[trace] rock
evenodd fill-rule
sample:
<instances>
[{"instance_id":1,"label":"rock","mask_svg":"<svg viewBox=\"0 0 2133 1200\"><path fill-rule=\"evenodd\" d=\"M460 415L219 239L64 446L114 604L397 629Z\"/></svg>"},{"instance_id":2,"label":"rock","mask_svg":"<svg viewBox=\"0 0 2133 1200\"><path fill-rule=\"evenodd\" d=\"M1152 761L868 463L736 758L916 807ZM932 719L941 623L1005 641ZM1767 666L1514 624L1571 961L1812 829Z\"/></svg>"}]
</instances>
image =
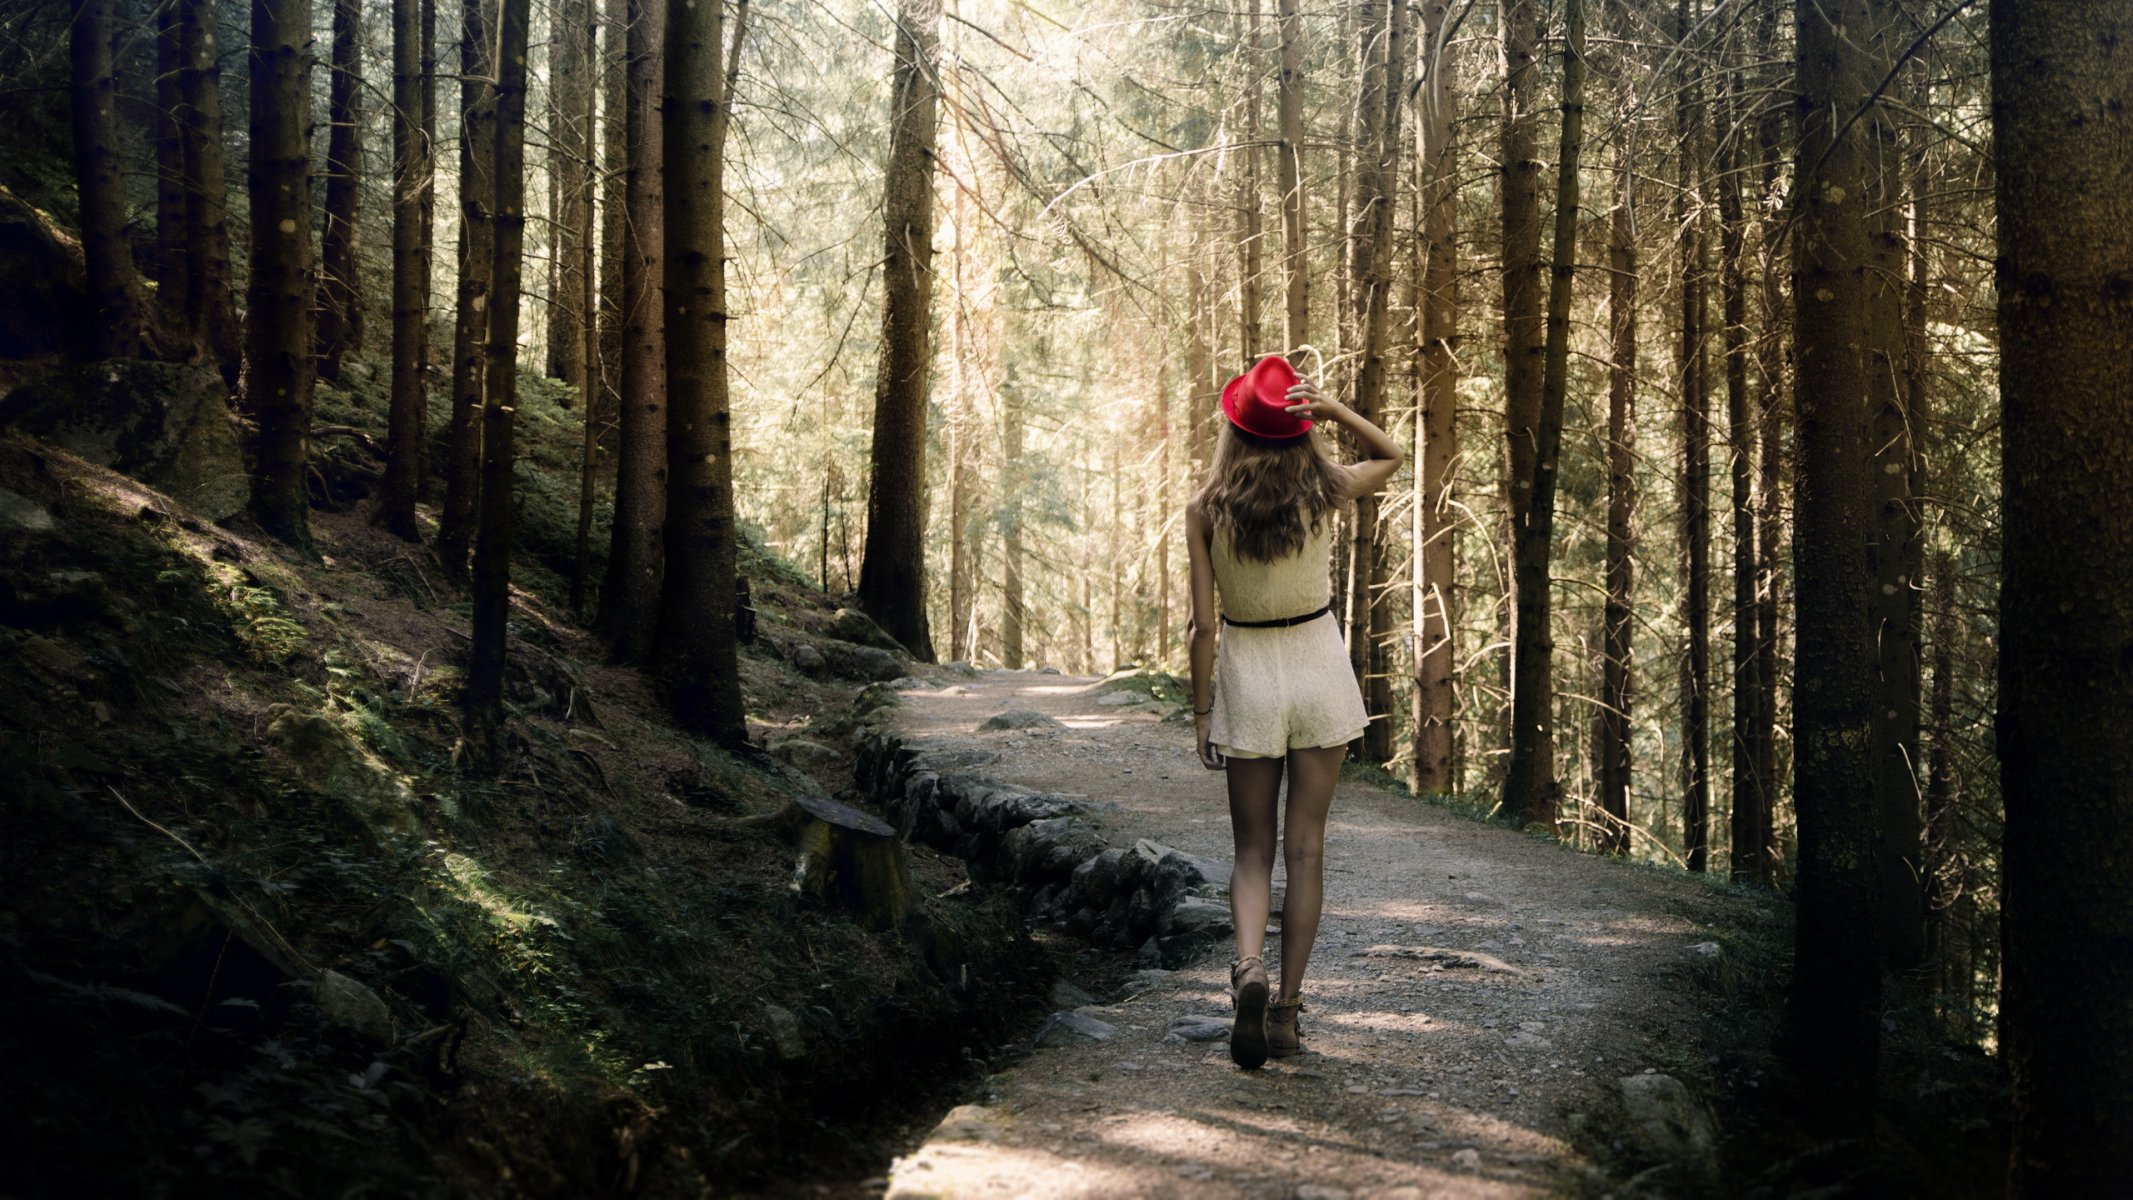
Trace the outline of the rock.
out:
<instances>
[{"instance_id":1,"label":"rock","mask_svg":"<svg viewBox=\"0 0 2133 1200\"><path fill-rule=\"evenodd\" d=\"M1117 894L1119 885L1119 866L1127 851L1119 848L1111 848L1085 859L1074 868L1071 885L1082 895L1085 903L1097 908L1106 908Z\"/></svg>"},{"instance_id":2,"label":"rock","mask_svg":"<svg viewBox=\"0 0 2133 1200\"><path fill-rule=\"evenodd\" d=\"M1174 972L1161 968L1146 968L1134 972L1128 976L1126 985L1129 991L1136 992L1143 991L1158 985L1169 978Z\"/></svg>"},{"instance_id":3,"label":"rock","mask_svg":"<svg viewBox=\"0 0 2133 1200\"><path fill-rule=\"evenodd\" d=\"M930 682L917 676L905 675L887 681L887 686L893 690L904 691L930 688Z\"/></svg>"},{"instance_id":4,"label":"rock","mask_svg":"<svg viewBox=\"0 0 2133 1200\"><path fill-rule=\"evenodd\" d=\"M834 766L842 761L843 755L832 747L805 738L793 737L773 745L770 750L772 757L804 770Z\"/></svg>"},{"instance_id":5,"label":"rock","mask_svg":"<svg viewBox=\"0 0 2133 1200\"><path fill-rule=\"evenodd\" d=\"M1119 691L1106 693L1098 696L1094 702L1097 706L1108 707L1117 707L1138 704L1142 698L1130 692Z\"/></svg>"},{"instance_id":6,"label":"rock","mask_svg":"<svg viewBox=\"0 0 2133 1200\"><path fill-rule=\"evenodd\" d=\"M1231 913L1227 903L1194 896L1185 896L1159 919L1159 924L1167 935L1200 934L1212 937L1231 933Z\"/></svg>"},{"instance_id":7,"label":"rock","mask_svg":"<svg viewBox=\"0 0 2133 1200\"><path fill-rule=\"evenodd\" d=\"M788 1062L803 1059L806 1054L805 1038L799 1022L794 1013L780 1005L765 1003L761 1006L762 1015L769 1027L773 1044L780 1059Z\"/></svg>"},{"instance_id":8,"label":"rock","mask_svg":"<svg viewBox=\"0 0 2133 1200\"><path fill-rule=\"evenodd\" d=\"M880 682L896 679L904 675L904 662L894 653L877 647L831 642L819 647L828 671L840 677Z\"/></svg>"},{"instance_id":9,"label":"rock","mask_svg":"<svg viewBox=\"0 0 2133 1200\"><path fill-rule=\"evenodd\" d=\"M1060 722L1043 713L1026 710L1009 710L985 719L977 727L979 731L996 731L1029 729L1056 730L1065 728Z\"/></svg>"},{"instance_id":10,"label":"rock","mask_svg":"<svg viewBox=\"0 0 2133 1200\"><path fill-rule=\"evenodd\" d=\"M1198 1015L1187 1015L1172 1019L1166 1030L1166 1040L1174 1039L1185 1042L1206 1042L1227 1040L1231 1032L1231 1022L1226 1018Z\"/></svg>"},{"instance_id":11,"label":"rock","mask_svg":"<svg viewBox=\"0 0 2133 1200\"><path fill-rule=\"evenodd\" d=\"M1073 1009L1094 1003L1094 997L1068 980L1060 979L1054 982L1050 993L1051 1003L1060 1009Z\"/></svg>"},{"instance_id":12,"label":"rock","mask_svg":"<svg viewBox=\"0 0 2133 1200\"><path fill-rule=\"evenodd\" d=\"M0 358L25 359L80 350L83 331L89 329L96 318L86 291L83 252L79 240L45 214L0 185Z\"/></svg>"},{"instance_id":13,"label":"rock","mask_svg":"<svg viewBox=\"0 0 2133 1200\"><path fill-rule=\"evenodd\" d=\"M1090 1041L1107 1041L1118 1033L1116 1026L1078 1011L1054 1012L1035 1038L1035 1045L1039 1047L1058 1046Z\"/></svg>"},{"instance_id":14,"label":"rock","mask_svg":"<svg viewBox=\"0 0 2133 1200\"><path fill-rule=\"evenodd\" d=\"M45 507L13 491L0 488L0 529L14 535L48 531L54 527L53 518Z\"/></svg>"},{"instance_id":15,"label":"rock","mask_svg":"<svg viewBox=\"0 0 2133 1200\"><path fill-rule=\"evenodd\" d=\"M209 520L222 520L244 509L251 488L228 407L228 394L219 373L181 364L115 359L62 369L19 386L0 402L0 422L66 449L93 463L117 470L164 492Z\"/></svg>"},{"instance_id":16,"label":"rock","mask_svg":"<svg viewBox=\"0 0 2133 1200\"><path fill-rule=\"evenodd\" d=\"M967 1104L952 1108L931 1134L929 1140L993 1142L1000 1136L999 1118L989 1109L981 1105Z\"/></svg>"},{"instance_id":17,"label":"rock","mask_svg":"<svg viewBox=\"0 0 2133 1200\"><path fill-rule=\"evenodd\" d=\"M1293 1194L1295 1200L1351 1200L1351 1192L1346 1189L1331 1186L1306 1184L1298 1186Z\"/></svg>"},{"instance_id":18,"label":"rock","mask_svg":"<svg viewBox=\"0 0 2133 1200\"><path fill-rule=\"evenodd\" d=\"M1139 947L1135 955L1136 965L1143 967L1152 967L1161 965L1164 960L1162 950L1157 937L1150 935Z\"/></svg>"},{"instance_id":19,"label":"rock","mask_svg":"<svg viewBox=\"0 0 2133 1200\"><path fill-rule=\"evenodd\" d=\"M266 733L306 789L342 802L374 829L403 833L413 831L411 808L414 796L407 782L342 724L322 714L285 708L269 722Z\"/></svg>"},{"instance_id":20,"label":"rock","mask_svg":"<svg viewBox=\"0 0 2133 1200\"><path fill-rule=\"evenodd\" d=\"M1716 1180L1718 1172L1716 1123L1706 1105L1688 1088L1670 1075L1648 1073L1622 1077L1618 1081L1631 1134L1638 1146L1655 1159L1672 1164L1694 1183L1705 1184Z\"/></svg>"},{"instance_id":21,"label":"rock","mask_svg":"<svg viewBox=\"0 0 2133 1200\"><path fill-rule=\"evenodd\" d=\"M1546 1038L1530 1032L1520 1032L1506 1039L1504 1044L1511 1049L1545 1051L1553 1048L1552 1043Z\"/></svg>"},{"instance_id":22,"label":"rock","mask_svg":"<svg viewBox=\"0 0 2133 1200\"><path fill-rule=\"evenodd\" d=\"M943 664L943 669L947 670L965 678L974 679L982 677L983 672L968 662L958 660Z\"/></svg>"},{"instance_id":23,"label":"rock","mask_svg":"<svg viewBox=\"0 0 2133 1200\"><path fill-rule=\"evenodd\" d=\"M826 661L822 653L811 645L800 644L793 651L791 661L795 668L809 675L817 675L826 668Z\"/></svg>"},{"instance_id":24,"label":"rock","mask_svg":"<svg viewBox=\"0 0 2133 1200\"><path fill-rule=\"evenodd\" d=\"M842 641L900 654L904 649L898 641L884 630L867 614L856 608L845 607L837 610L830 621L829 631L832 636Z\"/></svg>"},{"instance_id":25,"label":"rock","mask_svg":"<svg viewBox=\"0 0 2133 1200\"><path fill-rule=\"evenodd\" d=\"M862 688L852 701L852 711L855 718L864 719L886 709L892 708L901 703L901 699L894 690L877 683Z\"/></svg>"},{"instance_id":26,"label":"rock","mask_svg":"<svg viewBox=\"0 0 2133 1200\"><path fill-rule=\"evenodd\" d=\"M1709 962L1716 962L1722 957L1723 951L1721 944L1712 940L1687 946L1684 953L1690 957Z\"/></svg>"},{"instance_id":27,"label":"rock","mask_svg":"<svg viewBox=\"0 0 2133 1200\"><path fill-rule=\"evenodd\" d=\"M352 1030L377 1045L390 1045L396 1038L394 1023L389 1008L374 991L351 978L330 969L323 969L315 982L313 997L322 1018L330 1024Z\"/></svg>"},{"instance_id":28,"label":"rock","mask_svg":"<svg viewBox=\"0 0 2133 1200\"><path fill-rule=\"evenodd\" d=\"M1452 1157L1452 1163L1461 1169L1478 1172L1482 1165L1481 1157L1477 1149L1470 1147L1456 1151Z\"/></svg>"}]
</instances>

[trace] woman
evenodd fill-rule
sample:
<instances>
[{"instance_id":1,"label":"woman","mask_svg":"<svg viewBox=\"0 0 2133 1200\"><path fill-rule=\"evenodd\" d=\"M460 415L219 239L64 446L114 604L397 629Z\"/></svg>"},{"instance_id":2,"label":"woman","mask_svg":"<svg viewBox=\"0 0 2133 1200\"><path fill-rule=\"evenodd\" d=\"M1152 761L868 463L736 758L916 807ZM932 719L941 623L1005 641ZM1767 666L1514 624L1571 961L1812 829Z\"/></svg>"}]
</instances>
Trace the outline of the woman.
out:
<instances>
[{"instance_id":1,"label":"woman","mask_svg":"<svg viewBox=\"0 0 2133 1200\"><path fill-rule=\"evenodd\" d=\"M1324 827L1346 747L1369 722L1330 603L1329 548L1334 507L1382 488L1402 462L1402 451L1383 431L1298 377L1283 358L1270 355L1223 388L1221 425L1212 470L1186 511L1191 577L1190 659L1198 756L1206 769L1225 770L1235 849L1230 894L1238 957L1231 965L1236 1007L1230 1054L1247 1069L1301 1052L1296 1016L1302 1008L1302 983L1321 915ZM1287 877L1278 996L1271 1003L1263 947L1269 913L1279 794L1286 775L1288 794L1283 846ZM1345 426L1368 457L1350 466L1328 461L1311 431L1318 420Z\"/></svg>"}]
</instances>

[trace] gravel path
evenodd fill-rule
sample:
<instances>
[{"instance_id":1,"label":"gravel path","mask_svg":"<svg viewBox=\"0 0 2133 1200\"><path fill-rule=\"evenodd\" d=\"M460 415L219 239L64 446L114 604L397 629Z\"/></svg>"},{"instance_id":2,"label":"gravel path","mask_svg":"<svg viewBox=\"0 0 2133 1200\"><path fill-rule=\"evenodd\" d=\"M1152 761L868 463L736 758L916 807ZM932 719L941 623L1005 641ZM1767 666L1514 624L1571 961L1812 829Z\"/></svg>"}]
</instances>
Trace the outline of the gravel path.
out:
<instances>
[{"instance_id":1,"label":"gravel path","mask_svg":"<svg viewBox=\"0 0 2133 1200\"><path fill-rule=\"evenodd\" d=\"M1104 1041L1065 1036L991 1079L977 1103L960 1107L891 1171L890 1197L1258 1197L1307 1199L1600 1194L1611 1183L1578 1148L1619 1138L1620 1077L1701 1062L1686 972L1701 966L1690 948L1729 899L1699 879L1586 855L1357 782L1342 782L1328 827L1326 908L1306 994L1306 1055L1247 1073L1229 1063L1226 1044L1165 1037L1176 1017L1228 1017L1226 952L1165 976L1128 998L1079 1010L1116 1028ZM1002 756L981 772L1003 781L1115 803L1100 820L1115 845L1147 837L1226 863L1231 852L1222 777L1196 764L1189 725L1095 704L1094 679L996 671L981 678L905 693L902 728L925 742L988 747ZM978 733L977 722L1008 709L1036 709L1066 728Z\"/></svg>"}]
</instances>

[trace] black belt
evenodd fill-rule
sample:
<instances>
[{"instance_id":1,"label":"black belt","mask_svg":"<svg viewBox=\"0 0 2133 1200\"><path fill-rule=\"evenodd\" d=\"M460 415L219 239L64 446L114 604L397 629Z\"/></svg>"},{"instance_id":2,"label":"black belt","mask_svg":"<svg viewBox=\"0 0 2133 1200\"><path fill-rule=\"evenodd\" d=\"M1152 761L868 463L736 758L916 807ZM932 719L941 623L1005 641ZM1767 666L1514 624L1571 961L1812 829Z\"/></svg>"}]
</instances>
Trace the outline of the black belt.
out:
<instances>
[{"instance_id":1,"label":"black belt","mask_svg":"<svg viewBox=\"0 0 2133 1200\"><path fill-rule=\"evenodd\" d=\"M1246 628L1268 628L1296 626L1314 620L1331 612L1331 602L1306 614L1290 617L1256 621L1245 621L1232 618L1225 614L1221 617L1222 622L1229 625Z\"/></svg>"}]
</instances>

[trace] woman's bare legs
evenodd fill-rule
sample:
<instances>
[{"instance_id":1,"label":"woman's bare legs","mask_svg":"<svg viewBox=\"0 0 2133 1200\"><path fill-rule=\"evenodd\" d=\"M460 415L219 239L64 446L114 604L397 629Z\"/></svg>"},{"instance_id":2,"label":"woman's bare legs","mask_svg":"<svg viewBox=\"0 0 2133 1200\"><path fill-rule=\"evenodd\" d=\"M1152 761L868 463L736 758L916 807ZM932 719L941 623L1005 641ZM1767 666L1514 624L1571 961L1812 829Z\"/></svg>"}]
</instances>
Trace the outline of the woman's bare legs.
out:
<instances>
[{"instance_id":1,"label":"woman's bare legs","mask_svg":"<svg viewBox=\"0 0 2133 1200\"><path fill-rule=\"evenodd\" d=\"M1346 745L1292 750L1288 757L1288 792L1283 847L1287 886L1283 912L1280 1001L1298 997L1320 921L1323 898L1323 852L1325 828L1341 764L1347 755ZM1232 810L1236 812L1235 786L1232 782ZM1241 949L1244 926L1238 926ZM1236 906L1233 881L1233 911Z\"/></svg>"},{"instance_id":2,"label":"woman's bare legs","mask_svg":"<svg viewBox=\"0 0 2133 1200\"><path fill-rule=\"evenodd\" d=\"M1286 761L1280 758L1228 758L1226 762L1227 786L1234 839L1234 858L1229 895L1239 959L1263 954L1271 900L1271 878L1278 828L1278 800Z\"/></svg>"}]
</instances>

